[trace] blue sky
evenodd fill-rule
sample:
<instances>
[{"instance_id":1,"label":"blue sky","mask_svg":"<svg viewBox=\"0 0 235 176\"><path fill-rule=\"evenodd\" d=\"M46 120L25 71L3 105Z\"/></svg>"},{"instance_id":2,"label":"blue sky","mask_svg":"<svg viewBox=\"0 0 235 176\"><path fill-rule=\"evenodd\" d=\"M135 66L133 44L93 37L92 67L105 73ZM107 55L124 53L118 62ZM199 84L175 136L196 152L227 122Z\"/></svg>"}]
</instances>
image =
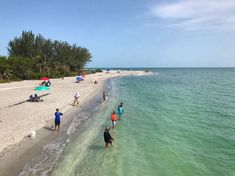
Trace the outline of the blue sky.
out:
<instances>
[{"instance_id":1,"label":"blue sky","mask_svg":"<svg viewBox=\"0 0 235 176\"><path fill-rule=\"evenodd\" d=\"M16 36L19 36L23 30L31 30L37 34L39 33L48 38L66 41L88 48L93 55L92 62L87 65L90 67L235 67L235 0L115 0L54 0L0 0L0 55L7 55L7 43Z\"/></svg>"}]
</instances>

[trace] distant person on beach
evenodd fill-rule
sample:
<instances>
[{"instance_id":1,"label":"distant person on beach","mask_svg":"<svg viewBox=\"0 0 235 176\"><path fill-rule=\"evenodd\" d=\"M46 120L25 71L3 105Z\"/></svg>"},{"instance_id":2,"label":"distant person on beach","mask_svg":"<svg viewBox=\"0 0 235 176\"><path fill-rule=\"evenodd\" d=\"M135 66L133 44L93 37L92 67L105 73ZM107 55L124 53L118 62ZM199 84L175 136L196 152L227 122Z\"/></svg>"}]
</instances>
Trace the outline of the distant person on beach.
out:
<instances>
[{"instance_id":1,"label":"distant person on beach","mask_svg":"<svg viewBox=\"0 0 235 176\"><path fill-rule=\"evenodd\" d=\"M45 86L46 82L47 81L44 81L40 83L39 86Z\"/></svg>"},{"instance_id":2,"label":"distant person on beach","mask_svg":"<svg viewBox=\"0 0 235 176\"><path fill-rule=\"evenodd\" d=\"M34 94L34 100L35 102L39 102L40 101L40 97L36 94Z\"/></svg>"},{"instance_id":3,"label":"distant person on beach","mask_svg":"<svg viewBox=\"0 0 235 176\"><path fill-rule=\"evenodd\" d=\"M107 101L106 100L106 95L104 90L103 92L103 102Z\"/></svg>"},{"instance_id":4,"label":"distant person on beach","mask_svg":"<svg viewBox=\"0 0 235 176\"><path fill-rule=\"evenodd\" d=\"M32 101L33 103L34 99L33 95L30 95L29 100L31 103Z\"/></svg>"},{"instance_id":5,"label":"distant person on beach","mask_svg":"<svg viewBox=\"0 0 235 176\"><path fill-rule=\"evenodd\" d=\"M45 84L46 87L50 87L51 85L51 83L49 79Z\"/></svg>"},{"instance_id":6,"label":"distant person on beach","mask_svg":"<svg viewBox=\"0 0 235 176\"><path fill-rule=\"evenodd\" d=\"M36 94L32 95L29 96L29 101L32 102L39 102L44 100L41 100L39 96Z\"/></svg>"},{"instance_id":7,"label":"distant person on beach","mask_svg":"<svg viewBox=\"0 0 235 176\"><path fill-rule=\"evenodd\" d=\"M58 132L60 132L60 123L61 119L60 116L64 114L58 111L60 110L57 108L55 114L55 132L58 125Z\"/></svg>"},{"instance_id":8,"label":"distant person on beach","mask_svg":"<svg viewBox=\"0 0 235 176\"><path fill-rule=\"evenodd\" d=\"M111 116L112 126L113 129L116 125L117 117L116 115L116 112L114 110Z\"/></svg>"},{"instance_id":9,"label":"distant person on beach","mask_svg":"<svg viewBox=\"0 0 235 176\"><path fill-rule=\"evenodd\" d=\"M78 106L79 105L79 101L78 100L80 96L79 92L77 92L74 96L74 100L73 104L74 106Z\"/></svg>"},{"instance_id":10,"label":"distant person on beach","mask_svg":"<svg viewBox=\"0 0 235 176\"><path fill-rule=\"evenodd\" d=\"M110 143L111 146L112 145L112 141L114 140L110 134L109 132L110 128L111 127L106 127L105 131L104 132L104 138L105 144L105 148L108 148Z\"/></svg>"}]
</instances>

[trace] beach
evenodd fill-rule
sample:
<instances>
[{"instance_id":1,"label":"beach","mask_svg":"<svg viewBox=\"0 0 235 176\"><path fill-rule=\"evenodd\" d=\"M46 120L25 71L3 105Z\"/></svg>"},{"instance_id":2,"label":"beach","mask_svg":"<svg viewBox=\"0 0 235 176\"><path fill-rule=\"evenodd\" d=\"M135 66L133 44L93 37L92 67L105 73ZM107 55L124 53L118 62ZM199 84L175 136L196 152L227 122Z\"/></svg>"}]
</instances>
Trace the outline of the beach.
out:
<instances>
[{"instance_id":1,"label":"beach","mask_svg":"<svg viewBox=\"0 0 235 176\"><path fill-rule=\"evenodd\" d=\"M10 167L14 160L13 156L17 157L29 155L29 157L23 157L25 158L21 165L22 166L34 155L38 153L42 150L42 146L58 137L59 133L53 131L51 135L51 128L54 123L54 114L56 107L65 114L62 118L62 130L63 128L63 123L71 121L70 114L82 108L86 103L89 104L89 101L94 101L94 98L102 100L102 94L105 83L108 79L118 77L132 75L145 75L146 73L142 71L121 71L121 73L117 73L116 71L111 71L108 73L105 72L88 75L87 74L85 80L75 84L75 77L66 77L63 79L59 78L50 80L52 84L49 91L35 91L34 88L40 84L41 80L31 80L0 84L0 96L1 100L0 105L0 134L1 132L0 141L1 162L0 171L2 176L3 170L7 171ZM26 102L30 95L37 93L39 96L46 95L41 98L43 102ZM79 97L80 107L76 107L72 106L75 92L79 92L81 96ZM32 131L36 131L36 135L35 139L31 139L28 137ZM95 79L99 84L94 84ZM20 166L14 170L20 170ZM13 152L17 150L17 154ZM27 151L28 147L31 149ZM31 150L32 155L29 154ZM43 139L43 142L39 141Z\"/></svg>"}]
</instances>

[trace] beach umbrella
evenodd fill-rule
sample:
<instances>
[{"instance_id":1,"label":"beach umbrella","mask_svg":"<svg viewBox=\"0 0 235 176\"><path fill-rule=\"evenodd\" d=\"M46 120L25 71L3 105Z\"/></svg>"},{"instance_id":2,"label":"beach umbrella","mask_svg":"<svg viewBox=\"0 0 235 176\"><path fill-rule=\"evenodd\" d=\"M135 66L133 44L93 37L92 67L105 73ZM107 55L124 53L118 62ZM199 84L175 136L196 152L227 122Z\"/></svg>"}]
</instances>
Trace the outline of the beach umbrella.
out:
<instances>
[{"instance_id":1,"label":"beach umbrella","mask_svg":"<svg viewBox=\"0 0 235 176\"><path fill-rule=\"evenodd\" d=\"M84 80L83 76L77 76L76 79L78 81L83 81Z\"/></svg>"},{"instance_id":2,"label":"beach umbrella","mask_svg":"<svg viewBox=\"0 0 235 176\"><path fill-rule=\"evenodd\" d=\"M44 80L45 81L50 79L47 77L41 77L40 80Z\"/></svg>"},{"instance_id":3,"label":"beach umbrella","mask_svg":"<svg viewBox=\"0 0 235 176\"><path fill-rule=\"evenodd\" d=\"M34 90L41 91L46 90L50 90L50 88L46 86L39 86L35 88L34 89Z\"/></svg>"}]
</instances>

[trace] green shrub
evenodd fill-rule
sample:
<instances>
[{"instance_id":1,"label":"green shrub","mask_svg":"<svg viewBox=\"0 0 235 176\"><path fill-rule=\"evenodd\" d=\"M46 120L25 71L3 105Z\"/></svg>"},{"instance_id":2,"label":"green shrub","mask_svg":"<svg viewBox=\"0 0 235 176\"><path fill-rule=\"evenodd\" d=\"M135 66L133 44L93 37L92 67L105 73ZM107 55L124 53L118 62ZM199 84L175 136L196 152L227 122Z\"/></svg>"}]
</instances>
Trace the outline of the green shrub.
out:
<instances>
[{"instance_id":1,"label":"green shrub","mask_svg":"<svg viewBox=\"0 0 235 176\"><path fill-rule=\"evenodd\" d=\"M102 69L96 69L95 72L103 72Z\"/></svg>"}]
</instances>

